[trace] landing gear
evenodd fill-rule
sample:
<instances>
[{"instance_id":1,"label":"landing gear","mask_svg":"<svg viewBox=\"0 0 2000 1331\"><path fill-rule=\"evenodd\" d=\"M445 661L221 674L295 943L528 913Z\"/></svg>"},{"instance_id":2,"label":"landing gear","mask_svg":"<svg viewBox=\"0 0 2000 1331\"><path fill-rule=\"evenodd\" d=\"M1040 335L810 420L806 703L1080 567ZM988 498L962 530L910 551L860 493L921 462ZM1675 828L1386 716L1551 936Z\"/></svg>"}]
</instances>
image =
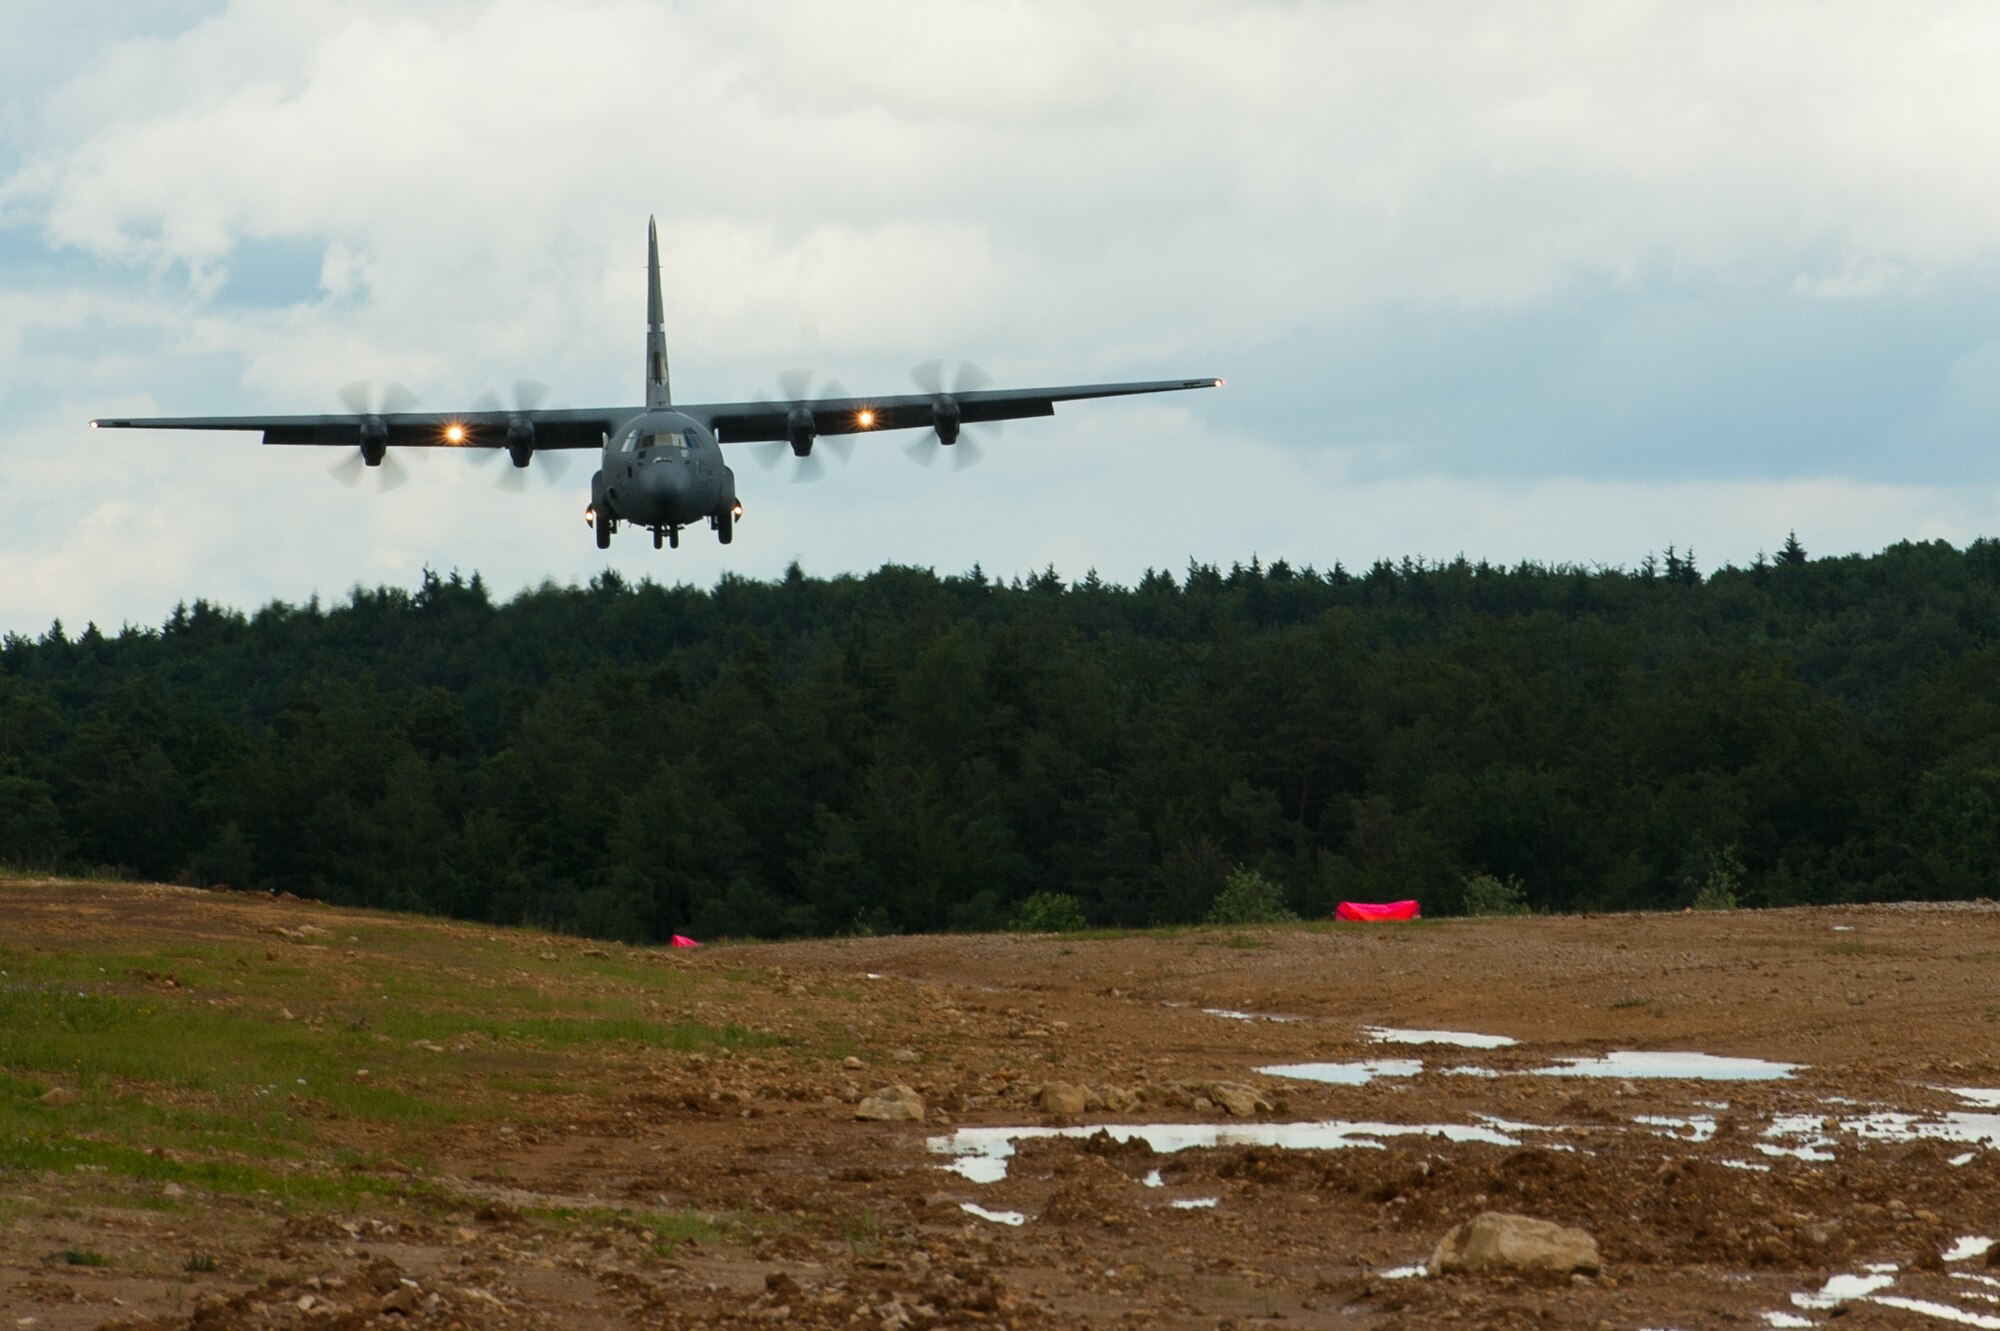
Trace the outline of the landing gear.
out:
<instances>
[{"instance_id":1,"label":"landing gear","mask_svg":"<svg viewBox=\"0 0 2000 1331\"><path fill-rule=\"evenodd\" d=\"M613 520L607 513L597 512L593 517L596 547L601 550L607 550L610 546L613 529Z\"/></svg>"},{"instance_id":2,"label":"landing gear","mask_svg":"<svg viewBox=\"0 0 2000 1331\"><path fill-rule=\"evenodd\" d=\"M732 543L734 522L744 512L741 502L732 502L729 507L711 515L711 526L716 531L719 543L725 545Z\"/></svg>"},{"instance_id":3,"label":"landing gear","mask_svg":"<svg viewBox=\"0 0 2000 1331\"><path fill-rule=\"evenodd\" d=\"M655 526L651 528L655 550L661 548L663 541L672 548L679 548L679 542L680 524L671 524L665 527Z\"/></svg>"}]
</instances>

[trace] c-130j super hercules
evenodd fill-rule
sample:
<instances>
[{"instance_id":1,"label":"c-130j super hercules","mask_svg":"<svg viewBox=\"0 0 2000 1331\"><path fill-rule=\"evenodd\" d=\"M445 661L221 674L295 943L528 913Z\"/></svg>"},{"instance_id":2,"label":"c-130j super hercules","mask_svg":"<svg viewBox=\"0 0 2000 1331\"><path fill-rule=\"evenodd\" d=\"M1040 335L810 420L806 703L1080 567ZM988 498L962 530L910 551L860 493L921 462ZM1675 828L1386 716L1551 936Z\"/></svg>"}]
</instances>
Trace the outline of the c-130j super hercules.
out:
<instances>
[{"instance_id":1,"label":"c-130j super hercules","mask_svg":"<svg viewBox=\"0 0 2000 1331\"><path fill-rule=\"evenodd\" d=\"M678 545L681 529L704 520L727 545L742 507L720 444L787 443L799 460L809 459L819 436L832 436L836 448L853 445L845 436L889 430L928 428L939 446L957 446L963 425L1053 414L1057 402L1221 386L1218 378L999 390L976 387L976 372L962 374L956 387L926 384L926 392L893 396L805 398L800 390L791 401L674 405L669 389L656 226L648 222L648 317L645 402L641 407L480 409L441 413L366 409L338 415L94 419L92 427L261 431L264 444L357 447L359 464L381 468L391 446L505 449L515 468L526 468L537 451L595 448L603 450L586 514L602 550L624 524L651 530L655 545Z\"/></svg>"}]
</instances>

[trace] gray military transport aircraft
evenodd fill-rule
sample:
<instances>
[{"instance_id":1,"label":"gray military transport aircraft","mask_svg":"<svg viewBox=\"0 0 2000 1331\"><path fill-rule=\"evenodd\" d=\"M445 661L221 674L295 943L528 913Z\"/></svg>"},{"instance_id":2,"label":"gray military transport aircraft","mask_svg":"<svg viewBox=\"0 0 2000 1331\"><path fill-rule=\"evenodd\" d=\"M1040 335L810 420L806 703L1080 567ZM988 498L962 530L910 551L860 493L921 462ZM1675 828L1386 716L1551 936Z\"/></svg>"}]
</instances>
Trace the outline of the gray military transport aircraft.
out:
<instances>
[{"instance_id":1,"label":"gray military transport aircraft","mask_svg":"<svg viewBox=\"0 0 2000 1331\"><path fill-rule=\"evenodd\" d=\"M261 431L264 444L357 447L360 464L381 468L391 446L505 449L515 468L527 468L537 450L602 449L585 515L602 549L626 523L652 531L656 549L664 542L678 548L681 529L704 519L726 545L742 510L733 470L724 462L720 444L787 443L800 460L808 459L819 436L834 436L834 448L854 442L841 436L927 427L937 445L958 446L963 425L1053 414L1057 402L1217 387L1224 381L1211 378L1023 389L986 389L969 365L949 390L934 371L918 373L923 393L872 397L805 397L801 383L788 401L674 404L669 389L656 226L649 220L646 379L644 406L541 409L517 401L515 407L435 413L386 409L392 402L355 402L349 414L99 419L92 428Z\"/></svg>"}]
</instances>

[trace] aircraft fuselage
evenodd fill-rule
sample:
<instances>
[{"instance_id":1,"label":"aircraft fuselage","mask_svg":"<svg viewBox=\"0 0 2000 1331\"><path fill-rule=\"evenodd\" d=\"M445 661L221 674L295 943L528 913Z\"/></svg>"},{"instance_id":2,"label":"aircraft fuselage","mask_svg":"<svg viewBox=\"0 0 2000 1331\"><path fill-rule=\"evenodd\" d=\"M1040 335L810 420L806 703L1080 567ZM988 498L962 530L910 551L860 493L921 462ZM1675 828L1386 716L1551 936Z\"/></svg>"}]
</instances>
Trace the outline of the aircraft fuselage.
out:
<instances>
[{"instance_id":1,"label":"aircraft fuselage","mask_svg":"<svg viewBox=\"0 0 2000 1331\"><path fill-rule=\"evenodd\" d=\"M734 471L725 463L713 431L692 417L669 409L649 411L627 420L607 436L600 467L592 482L592 521L622 523L670 532L699 521L721 522L734 511L737 502Z\"/></svg>"}]
</instances>

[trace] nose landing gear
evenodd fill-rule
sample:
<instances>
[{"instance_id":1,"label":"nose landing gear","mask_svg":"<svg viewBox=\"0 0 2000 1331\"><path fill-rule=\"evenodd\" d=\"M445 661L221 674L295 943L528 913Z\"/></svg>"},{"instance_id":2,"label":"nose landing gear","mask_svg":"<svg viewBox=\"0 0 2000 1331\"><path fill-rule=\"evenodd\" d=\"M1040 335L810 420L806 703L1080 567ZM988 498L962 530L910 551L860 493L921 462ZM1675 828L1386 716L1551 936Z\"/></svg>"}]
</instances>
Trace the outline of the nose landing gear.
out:
<instances>
[{"instance_id":1,"label":"nose landing gear","mask_svg":"<svg viewBox=\"0 0 2000 1331\"><path fill-rule=\"evenodd\" d=\"M666 526L652 526L653 541L655 549L662 548L663 539L673 548L678 548L680 543L679 535L681 528L679 524L673 524Z\"/></svg>"}]
</instances>

